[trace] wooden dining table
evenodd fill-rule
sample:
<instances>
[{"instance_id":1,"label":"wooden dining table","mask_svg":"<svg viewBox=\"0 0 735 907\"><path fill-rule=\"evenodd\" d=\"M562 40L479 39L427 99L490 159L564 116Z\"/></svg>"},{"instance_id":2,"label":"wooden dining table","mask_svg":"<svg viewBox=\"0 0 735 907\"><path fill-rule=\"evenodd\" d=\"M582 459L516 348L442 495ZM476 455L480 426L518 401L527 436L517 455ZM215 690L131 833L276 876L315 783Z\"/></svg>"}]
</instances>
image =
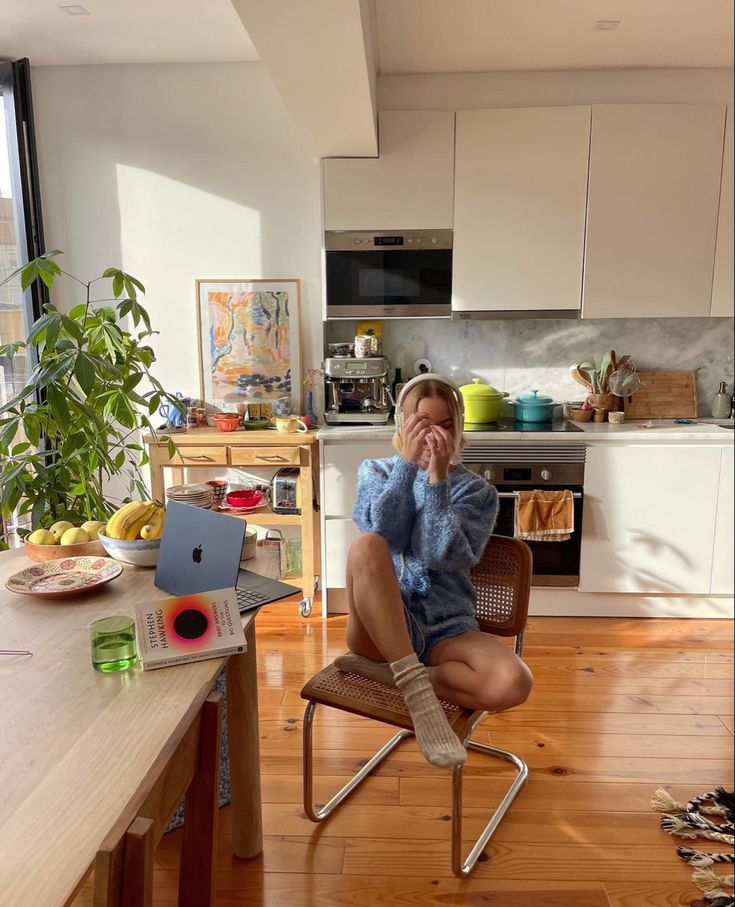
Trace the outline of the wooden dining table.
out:
<instances>
[{"instance_id":1,"label":"wooden dining table","mask_svg":"<svg viewBox=\"0 0 735 907\"><path fill-rule=\"evenodd\" d=\"M233 814L233 850L238 857L252 858L262 851L257 685L254 611L242 617L248 646L246 653L145 672L137 667L122 673L98 673L90 662L89 626L94 620L111 615L133 615L136 602L149 603L168 596L153 585L154 570L125 566L122 574L102 587L68 599L52 600L8 591L5 581L14 573L33 565L22 548L0 553L0 650L30 650L33 655L0 655L0 903L5 907L56 907L69 903L87 878L101 844L146 779L155 761L196 715L226 663Z\"/></svg>"}]
</instances>

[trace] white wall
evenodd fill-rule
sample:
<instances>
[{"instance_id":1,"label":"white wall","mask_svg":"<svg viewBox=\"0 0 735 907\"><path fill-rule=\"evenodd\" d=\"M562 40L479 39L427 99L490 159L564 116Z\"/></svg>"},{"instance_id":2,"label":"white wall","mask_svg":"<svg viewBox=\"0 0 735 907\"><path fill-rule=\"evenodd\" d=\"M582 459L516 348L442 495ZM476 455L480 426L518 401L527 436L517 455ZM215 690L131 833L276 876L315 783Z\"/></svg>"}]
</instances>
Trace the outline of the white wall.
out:
<instances>
[{"instance_id":1,"label":"white wall","mask_svg":"<svg viewBox=\"0 0 735 907\"><path fill-rule=\"evenodd\" d=\"M161 335L152 341L159 359L154 372L168 389L199 396L194 282L196 278L301 277L304 368L320 363L322 347L321 308L319 170L260 63L46 67L33 69L33 88L47 248L64 249L65 268L78 276L93 277L108 266L120 266L141 279L147 288L145 302ZM66 283L56 300L67 306L76 301L73 284Z\"/></svg>"},{"instance_id":2,"label":"white wall","mask_svg":"<svg viewBox=\"0 0 735 907\"><path fill-rule=\"evenodd\" d=\"M378 109L471 109L603 103L733 103L733 73L732 69L628 70L609 70L461 73L431 74L396 76L380 76L378 84Z\"/></svg>"}]
</instances>

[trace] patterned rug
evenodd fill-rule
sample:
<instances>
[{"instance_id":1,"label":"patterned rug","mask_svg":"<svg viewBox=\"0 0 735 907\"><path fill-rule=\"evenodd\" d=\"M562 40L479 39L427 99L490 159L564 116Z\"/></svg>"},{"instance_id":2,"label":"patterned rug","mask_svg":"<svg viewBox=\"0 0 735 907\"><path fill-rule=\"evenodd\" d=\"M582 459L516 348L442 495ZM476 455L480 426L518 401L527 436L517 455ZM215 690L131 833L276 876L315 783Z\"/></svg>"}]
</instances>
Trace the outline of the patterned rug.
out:
<instances>
[{"instance_id":1,"label":"patterned rug","mask_svg":"<svg viewBox=\"0 0 735 907\"><path fill-rule=\"evenodd\" d=\"M706 793L685 803L677 803L664 788L658 788L651 802L652 808L667 815L661 816L661 828L673 836L693 840L700 839L714 841L732 846L735 842L735 794L722 788ZM708 907L735 907L733 888L735 877L731 874L717 873L714 867L718 864L733 864L735 857L732 851L724 853L708 853L685 846L678 846L677 851L680 858L695 867L691 881L703 892L704 902Z\"/></svg>"}]
</instances>

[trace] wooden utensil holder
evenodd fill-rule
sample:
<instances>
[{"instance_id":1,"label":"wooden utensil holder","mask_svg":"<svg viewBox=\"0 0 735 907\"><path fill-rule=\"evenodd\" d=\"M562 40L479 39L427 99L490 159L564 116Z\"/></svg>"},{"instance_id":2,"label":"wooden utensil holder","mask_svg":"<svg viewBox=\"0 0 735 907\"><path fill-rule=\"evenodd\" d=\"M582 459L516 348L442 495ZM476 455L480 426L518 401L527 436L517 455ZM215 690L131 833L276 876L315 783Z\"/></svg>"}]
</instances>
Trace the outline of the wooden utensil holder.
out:
<instances>
[{"instance_id":1,"label":"wooden utensil holder","mask_svg":"<svg viewBox=\"0 0 735 907\"><path fill-rule=\"evenodd\" d=\"M592 394L587 396L587 403L592 406L594 410L601 409L609 412L616 409L616 398L614 394Z\"/></svg>"}]
</instances>

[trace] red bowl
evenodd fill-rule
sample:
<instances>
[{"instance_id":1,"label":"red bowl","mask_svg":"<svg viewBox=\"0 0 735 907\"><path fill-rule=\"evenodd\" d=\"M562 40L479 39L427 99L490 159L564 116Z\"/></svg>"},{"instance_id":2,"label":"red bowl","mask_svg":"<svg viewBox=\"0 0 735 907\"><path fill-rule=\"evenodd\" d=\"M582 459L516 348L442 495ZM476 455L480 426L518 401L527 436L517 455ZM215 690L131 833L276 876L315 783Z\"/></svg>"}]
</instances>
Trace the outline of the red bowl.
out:
<instances>
[{"instance_id":1,"label":"red bowl","mask_svg":"<svg viewBox=\"0 0 735 907\"><path fill-rule=\"evenodd\" d=\"M214 417L214 421L217 428L221 431L227 432L236 430L239 426L240 417L236 414L219 414Z\"/></svg>"},{"instance_id":2,"label":"red bowl","mask_svg":"<svg viewBox=\"0 0 735 907\"><path fill-rule=\"evenodd\" d=\"M226 495L226 499L229 504L234 507L254 507L259 505L262 501L264 497L264 492L253 489L244 489L230 492Z\"/></svg>"}]
</instances>

